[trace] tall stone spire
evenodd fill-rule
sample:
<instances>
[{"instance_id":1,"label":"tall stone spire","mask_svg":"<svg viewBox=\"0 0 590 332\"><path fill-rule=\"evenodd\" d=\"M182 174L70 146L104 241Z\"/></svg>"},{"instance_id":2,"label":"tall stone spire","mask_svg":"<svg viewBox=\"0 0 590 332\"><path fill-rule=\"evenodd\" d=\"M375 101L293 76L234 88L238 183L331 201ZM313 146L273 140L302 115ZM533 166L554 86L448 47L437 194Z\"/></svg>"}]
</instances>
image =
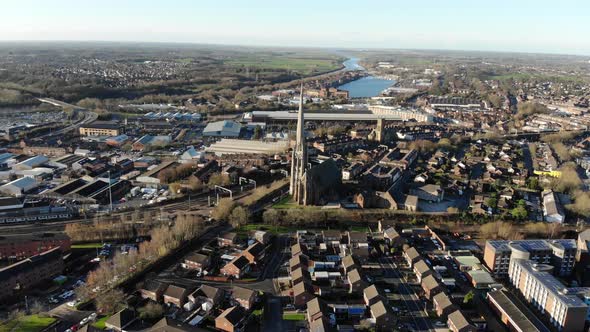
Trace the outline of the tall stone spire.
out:
<instances>
[{"instance_id":1,"label":"tall stone spire","mask_svg":"<svg viewBox=\"0 0 590 332\"><path fill-rule=\"evenodd\" d=\"M299 105L297 128L296 135L296 144L293 150L291 165L290 193L295 201L300 204L306 204L305 192L307 189L306 171L308 163L307 152L307 146L304 131L303 91L303 83L301 83Z\"/></svg>"}]
</instances>

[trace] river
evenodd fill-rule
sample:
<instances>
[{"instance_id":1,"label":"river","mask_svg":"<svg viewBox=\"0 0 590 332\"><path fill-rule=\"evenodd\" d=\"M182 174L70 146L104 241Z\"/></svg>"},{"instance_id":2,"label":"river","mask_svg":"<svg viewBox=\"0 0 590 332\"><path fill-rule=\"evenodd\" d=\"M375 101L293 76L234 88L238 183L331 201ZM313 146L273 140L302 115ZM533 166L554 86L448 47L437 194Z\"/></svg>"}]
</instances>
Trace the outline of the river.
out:
<instances>
[{"instance_id":1,"label":"river","mask_svg":"<svg viewBox=\"0 0 590 332\"><path fill-rule=\"evenodd\" d=\"M372 76L368 76L345 84L338 87L338 89L349 91L350 97L353 98L366 98L378 96L381 92L395 83L396 81L377 78ZM351 57L350 59L346 60L343 64L347 70L366 70L358 62L358 58Z\"/></svg>"}]
</instances>

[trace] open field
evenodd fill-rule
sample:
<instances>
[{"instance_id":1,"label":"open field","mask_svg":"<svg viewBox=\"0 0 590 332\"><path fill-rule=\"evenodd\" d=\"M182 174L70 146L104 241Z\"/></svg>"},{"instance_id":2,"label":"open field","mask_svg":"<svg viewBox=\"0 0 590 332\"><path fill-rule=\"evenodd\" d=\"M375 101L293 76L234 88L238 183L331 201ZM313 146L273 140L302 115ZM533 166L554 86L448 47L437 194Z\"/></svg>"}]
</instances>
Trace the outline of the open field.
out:
<instances>
[{"instance_id":1,"label":"open field","mask_svg":"<svg viewBox=\"0 0 590 332\"><path fill-rule=\"evenodd\" d=\"M73 249L89 249L102 248L102 243L83 243L81 244L72 244L71 247Z\"/></svg>"},{"instance_id":2,"label":"open field","mask_svg":"<svg viewBox=\"0 0 590 332\"><path fill-rule=\"evenodd\" d=\"M20 318L9 321L4 324L0 325L0 332L18 331L23 332L35 332L43 330L55 322L56 320L55 318L47 317L41 317L38 315L30 315L28 316L24 316Z\"/></svg>"},{"instance_id":3,"label":"open field","mask_svg":"<svg viewBox=\"0 0 590 332\"><path fill-rule=\"evenodd\" d=\"M249 56L237 57L226 62L229 66L247 67L265 69L279 69L293 71L297 72L303 75L315 74L332 71L341 68L341 59L335 57L331 58L321 57L275 54L260 54Z\"/></svg>"}]
</instances>

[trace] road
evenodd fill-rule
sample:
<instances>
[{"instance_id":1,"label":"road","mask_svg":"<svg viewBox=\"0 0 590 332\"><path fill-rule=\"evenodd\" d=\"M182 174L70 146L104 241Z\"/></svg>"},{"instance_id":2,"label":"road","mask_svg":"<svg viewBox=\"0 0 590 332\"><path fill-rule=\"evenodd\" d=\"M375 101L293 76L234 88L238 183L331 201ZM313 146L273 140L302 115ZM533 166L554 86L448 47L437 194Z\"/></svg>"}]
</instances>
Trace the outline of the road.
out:
<instances>
[{"instance_id":1,"label":"road","mask_svg":"<svg viewBox=\"0 0 590 332\"><path fill-rule=\"evenodd\" d=\"M281 266L281 262L282 262L286 255L290 256L290 251L285 252L285 248L287 248L290 243L290 239L286 236L279 236L274 238L274 242L270 249L271 253L269 253L271 256L267 261L262 272L257 280L263 280L272 279L275 277Z\"/></svg>"},{"instance_id":2,"label":"road","mask_svg":"<svg viewBox=\"0 0 590 332\"><path fill-rule=\"evenodd\" d=\"M94 112L85 109L81 107L50 98L38 98L39 101L63 108L71 108L80 110L83 114L83 118L74 123L70 125L42 136L40 137L52 138L50 137L60 136L70 131L76 130L79 126L90 123L94 121L98 118L98 114Z\"/></svg>"},{"instance_id":3,"label":"road","mask_svg":"<svg viewBox=\"0 0 590 332\"><path fill-rule=\"evenodd\" d=\"M263 322L262 323L262 331L267 332L284 331L282 315L283 314L282 305L280 298L273 296L269 296L265 302Z\"/></svg>"},{"instance_id":4,"label":"road","mask_svg":"<svg viewBox=\"0 0 590 332\"><path fill-rule=\"evenodd\" d=\"M419 331L434 331L433 327L422 303L420 299L409 285L398 269L396 265L391 258L381 258L380 264L386 274L395 277L393 278L396 282L400 296L405 305L408 309L414 326L414 330Z\"/></svg>"}]
</instances>

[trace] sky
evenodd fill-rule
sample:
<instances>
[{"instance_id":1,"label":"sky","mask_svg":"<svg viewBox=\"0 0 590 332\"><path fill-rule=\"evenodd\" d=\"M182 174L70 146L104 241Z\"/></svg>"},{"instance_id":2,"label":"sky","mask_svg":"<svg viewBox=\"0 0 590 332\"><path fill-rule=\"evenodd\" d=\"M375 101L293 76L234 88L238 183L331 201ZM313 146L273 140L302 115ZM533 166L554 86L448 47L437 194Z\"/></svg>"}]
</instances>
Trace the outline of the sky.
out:
<instances>
[{"instance_id":1,"label":"sky","mask_svg":"<svg viewBox=\"0 0 590 332\"><path fill-rule=\"evenodd\" d=\"M437 49L533 52L590 55L590 0L552 0L368 0L306 0L292 1L270 0L17 0L3 0L0 6L0 40L7 41L24 40L121 41L170 42L297 47Z\"/></svg>"}]
</instances>

